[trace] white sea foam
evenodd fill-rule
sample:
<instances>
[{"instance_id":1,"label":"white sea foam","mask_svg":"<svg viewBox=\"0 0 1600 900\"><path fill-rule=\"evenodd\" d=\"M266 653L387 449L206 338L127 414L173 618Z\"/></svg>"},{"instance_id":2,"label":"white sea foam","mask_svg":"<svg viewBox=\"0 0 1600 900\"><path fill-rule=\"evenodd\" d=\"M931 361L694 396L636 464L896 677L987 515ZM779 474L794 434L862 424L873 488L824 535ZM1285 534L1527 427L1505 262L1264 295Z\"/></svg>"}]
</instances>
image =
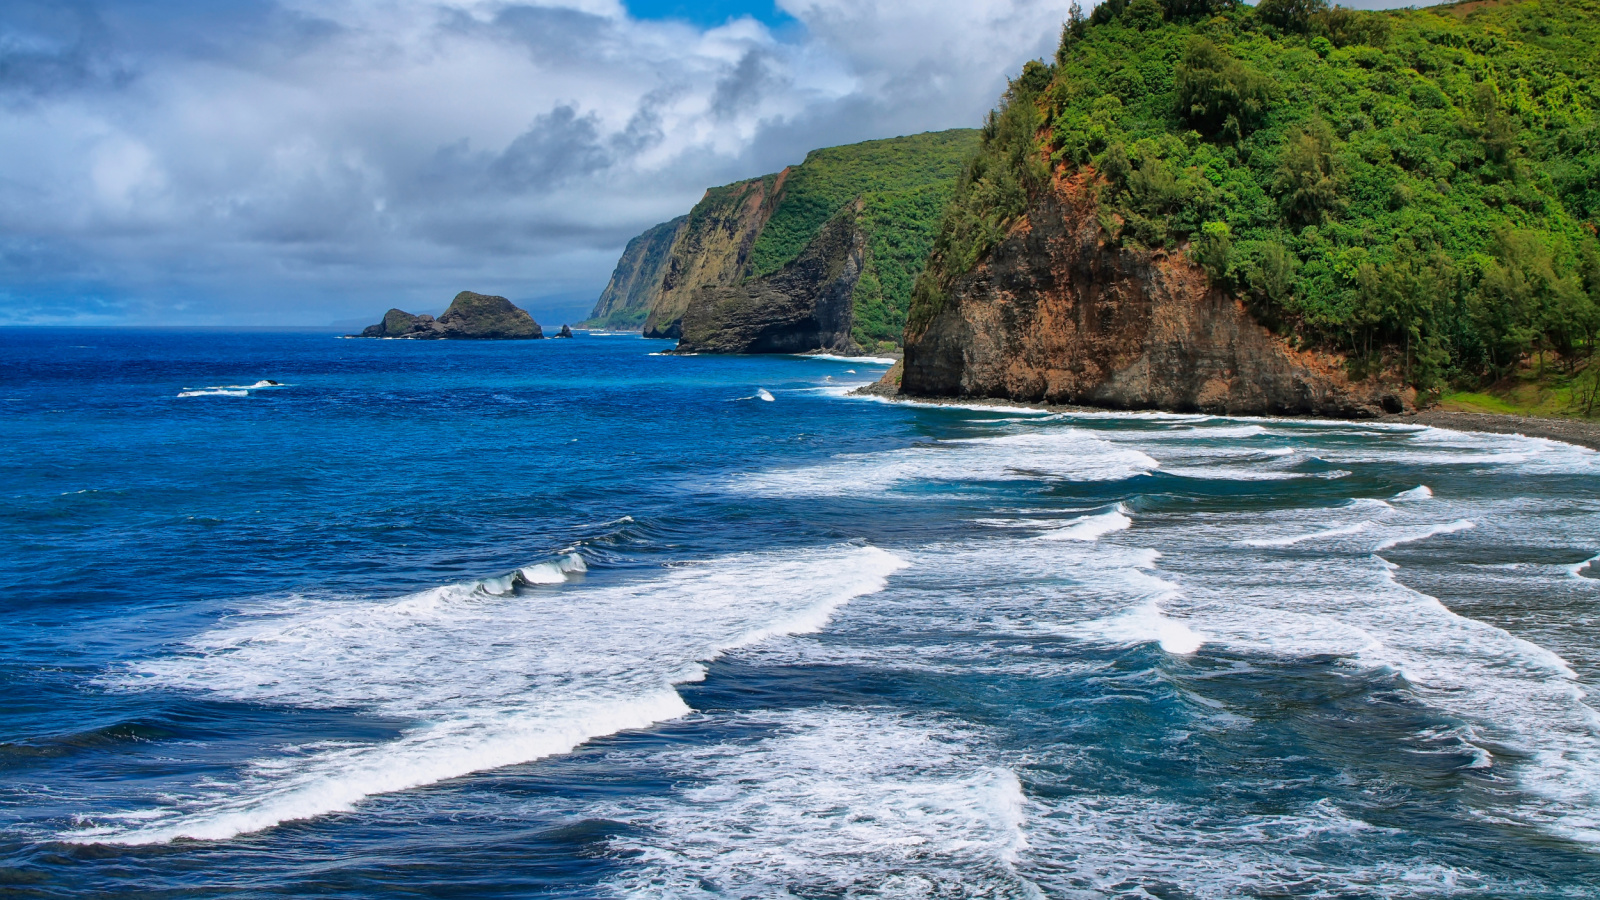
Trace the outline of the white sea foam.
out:
<instances>
[{"instance_id":1,"label":"white sea foam","mask_svg":"<svg viewBox=\"0 0 1600 900\"><path fill-rule=\"evenodd\" d=\"M1402 585L1393 577L1398 568L1375 556L1350 554L1244 561L1203 558L1185 553L1182 561L1205 571L1185 571L1184 590L1163 606L1180 613L1210 643L1233 650L1291 657L1339 657L1358 665L1397 672L1420 701L1474 725L1460 737L1474 765L1496 767L1496 746L1508 746L1527 762L1517 763L1513 774L1528 794L1494 815L1544 827L1576 840L1600 844L1600 716L1590 707L1571 667L1557 654L1493 625L1456 614L1437 599ZM1440 532L1440 526L1401 529L1396 543Z\"/></svg>"},{"instance_id":2,"label":"white sea foam","mask_svg":"<svg viewBox=\"0 0 1600 900\"><path fill-rule=\"evenodd\" d=\"M249 396L251 391L286 387L289 386L267 380L261 380L252 384L246 385L229 385L211 386L201 389L194 389L186 388L176 396L181 398L190 397L213 396L244 397Z\"/></svg>"},{"instance_id":3,"label":"white sea foam","mask_svg":"<svg viewBox=\"0 0 1600 900\"><path fill-rule=\"evenodd\" d=\"M762 401L772 402L775 398L770 392L763 388L758 388L755 396Z\"/></svg>"},{"instance_id":4,"label":"white sea foam","mask_svg":"<svg viewBox=\"0 0 1600 900\"><path fill-rule=\"evenodd\" d=\"M613 849L628 861L626 871L606 886L617 895L633 897L935 896L1038 897L1038 891L1015 871L1027 847L1027 804L1015 773L984 760L981 735L967 728L881 710L824 708L742 716L734 722L741 730L759 729L765 736L666 753L650 760L682 787L666 798L603 813L635 826L628 835L613 840Z\"/></svg>"},{"instance_id":5,"label":"white sea foam","mask_svg":"<svg viewBox=\"0 0 1600 900\"><path fill-rule=\"evenodd\" d=\"M1132 521L1124 504L1119 503L1106 512L1077 518L1062 527L1051 529L1038 537L1043 540L1060 540L1093 541L1105 535L1130 528Z\"/></svg>"},{"instance_id":6,"label":"white sea foam","mask_svg":"<svg viewBox=\"0 0 1600 900\"><path fill-rule=\"evenodd\" d=\"M826 361L890 366L898 361L894 358L865 356L841 356L829 354L800 354L803 358Z\"/></svg>"},{"instance_id":7,"label":"white sea foam","mask_svg":"<svg viewBox=\"0 0 1600 900\"><path fill-rule=\"evenodd\" d=\"M576 553L570 553L558 560L521 568L517 573L525 584L532 585L562 584L569 580L571 576L580 575L589 571L583 558Z\"/></svg>"},{"instance_id":8,"label":"white sea foam","mask_svg":"<svg viewBox=\"0 0 1600 900\"><path fill-rule=\"evenodd\" d=\"M1432 499L1434 495L1431 489L1426 485L1419 485L1418 487L1407 490L1396 495L1391 499L1396 502L1408 502Z\"/></svg>"},{"instance_id":9,"label":"white sea foam","mask_svg":"<svg viewBox=\"0 0 1600 900\"><path fill-rule=\"evenodd\" d=\"M1241 542L1247 546L1262 547L1286 547L1308 541L1318 540L1361 533L1374 525L1369 520L1352 524L1300 535L1281 537L1251 539Z\"/></svg>"},{"instance_id":10,"label":"white sea foam","mask_svg":"<svg viewBox=\"0 0 1600 900\"><path fill-rule=\"evenodd\" d=\"M1072 635L1116 643L1139 644L1157 642L1165 652L1181 655L1194 654L1206 642L1206 635L1196 631L1183 621L1175 620L1165 615L1158 602L1150 601L1111 617L1087 622L1059 630ZM1175 594L1178 587L1162 581Z\"/></svg>"},{"instance_id":11,"label":"white sea foam","mask_svg":"<svg viewBox=\"0 0 1600 900\"><path fill-rule=\"evenodd\" d=\"M841 456L826 464L783 470L774 470L737 477L731 485L738 490L769 496L801 496L875 494L914 482L959 483L1026 480L1117 481L1153 471L1159 464L1141 451L1111 445L1082 429L1061 428L1045 432L1034 432L991 438L945 441L878 453Z\"/></svg>"},{"instance_id":12,"label":"white sea foam","mask_svg":"<svg viewBox=\"0 0 1600 900\"><path fill-rule=\"evenodd\" d=\"M1269 896L1416 898L1520 895L1519 885L1420 857L1397 857L1368 862L1362 846L1393 832L1347 815L1326 799L1276 814L1223 813L1212 807L1149 796L1069 795L1037 799L1027 827L1032 851L1022 871L1049 896L1080 898L1178 896L1206 900Z\"/></svg>"},{"instance_id":13,"label":"white sea foam","mask_svg":"<svg viewBox=\"0 0 1600 900\"><path fill-rule=\"evenodd\" d=\"M118 686L197 690L241 702L367 710L420 723L393 741L300 747L254 761L232 781L208 782L160 803L174 814L142 826L99 822L60 836L74 842L149 844L185 837L218 841L285 822L353 808L361 799L567 751L589 739L666 720L689 711L672 686L704 677L702 661L770 637L819 630L842 603L881 588L905 560L874 547L740 555L671 569L639 581L550 592L491 594L481 582L436 588L392 600L294 598L255 606L191 641L179 654L138 663Z\"/></svg>"},{"instance_id":14,"label":"white sea foam","mask_svg":"<svg viewBox=\"0 0 1600 900\"><path fill-rule=\"evenodd\" d=\"M1401 545L1424 540L1436 536L1456 533L1476 527L1476 523L1470 520L1462 519L1454 522L1430 525L1409 529L1379 542L1374 549L1378 551L1388 550Z\"/></svg>"}]
</instances>

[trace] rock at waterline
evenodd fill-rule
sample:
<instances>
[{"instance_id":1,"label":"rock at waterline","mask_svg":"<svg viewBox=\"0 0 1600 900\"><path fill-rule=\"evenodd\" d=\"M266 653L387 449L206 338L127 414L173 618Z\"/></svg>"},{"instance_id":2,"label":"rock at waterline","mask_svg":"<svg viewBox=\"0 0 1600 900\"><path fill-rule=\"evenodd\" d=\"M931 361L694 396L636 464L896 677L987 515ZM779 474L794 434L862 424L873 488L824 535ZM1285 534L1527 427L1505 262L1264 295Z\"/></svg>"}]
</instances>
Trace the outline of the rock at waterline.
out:
<instances>
[{"instance_id":1,"label":"rock at waterline","mask_svg":"<svg viewBox=\"0 0 1600 900\"><path fill-rule=\"evenodd\" d=\"M544 337L541 327L529 314L503 297L464 291L456 295L447 311L436 319L428 315L413 315L398 309L389 309L381 322L365 329L359 336L377 338L498 340L539 339Z\"/></svg>"},{"instance_id":2,"label":"rock at waterline","mask_svg":"<svg viewBox=\"0 0 1600 900\"><path fill-rule=\"evenodd\" d=\"M558 338L573 338L573 333L569 325L563 324L559 332L556 336Z\"/></svg>"}]
</instances>

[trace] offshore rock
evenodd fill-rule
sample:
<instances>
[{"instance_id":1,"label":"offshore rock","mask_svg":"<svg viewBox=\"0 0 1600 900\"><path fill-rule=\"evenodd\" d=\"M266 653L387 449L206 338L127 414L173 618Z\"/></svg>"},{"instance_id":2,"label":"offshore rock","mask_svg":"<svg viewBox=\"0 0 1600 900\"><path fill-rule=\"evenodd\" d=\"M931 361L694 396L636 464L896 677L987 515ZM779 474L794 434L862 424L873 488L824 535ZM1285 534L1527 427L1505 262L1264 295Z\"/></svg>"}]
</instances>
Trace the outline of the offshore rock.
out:
<instances>
[{"instance_id":1,"label":"offshore rock","mask_svg":"<svg viewBox=\"0 0 1600 900\"><path fill-rule=\"evenodd\" d=\"M1208 285L1206 274L1181 254L1119 246L1106 242L1098 214L1094 173L1085 171L1031 201L1026 218L971 272L952 281L939 308L912 313L921 328L908 329L901 392L915 396L995 398L1124 409L1154 409L1236 415L1290 414L1366 419L1412 407L1415 393L1398 385L1348 379L1340 356L1299 350L1255 321L1242 302Z\"/></svg>"},{"instance_id":2,"label":"offshore rock","mask_svg":"<svg viewBox=\"0 0 1600 900\"><path fill-rule=\"evenodd\" d=\"M851 336L854 288L862 273L867 237L857 226L859 201L831 220L798 258L772 275L735 286L701 288L684 314L677 353L800 353L817 349L848 353L859 352Z\"/></svg>"},{"instance_id":3,"label":"offshore rock","mask_svg":"<svg viewBox=\"0 0 1600 900\"><path fill-rule=\"evenodd\" d=\"M569 325L563 324L559 332L556 336L556 338L564 338L568 339L573 338L573 333Z\"/></svg>"},{"instance_id":4,"label":"offshore rock","mask_svg":"<svg viewBox=\"0 0 1600 900\"><path fill-rule=\"evenodd\" d=\"M366 328L360 336L383 338L485 340L542 339L544 335L538 323L525 311L511 303L507 298L464 291L456 296L447 311L436 319L427 315L416 316L397 309L390 309L379 324Z\"/></svg>"},{"instance_id":5,"label":"offshore rock","mask_svg":"<svg viewBox=\"0 0 1600 900\"><path fill-rule=\"evenodd\" d=\"M678 231L658 291L641 331L646 338L679 338L683 317L693 298L703 288L736 285L743 277L751 249L775 209L791 169L785 168L780 173L708 190Z\"/></svg>"}]
</instances>

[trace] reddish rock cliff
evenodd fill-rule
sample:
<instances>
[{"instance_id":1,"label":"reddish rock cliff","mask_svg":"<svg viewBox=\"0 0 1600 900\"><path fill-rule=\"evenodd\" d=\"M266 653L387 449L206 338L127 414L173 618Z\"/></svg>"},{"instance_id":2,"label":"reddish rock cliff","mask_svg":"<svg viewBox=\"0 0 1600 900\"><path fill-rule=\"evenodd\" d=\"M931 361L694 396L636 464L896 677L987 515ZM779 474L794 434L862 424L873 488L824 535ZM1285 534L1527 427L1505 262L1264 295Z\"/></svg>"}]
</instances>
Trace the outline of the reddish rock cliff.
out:
<instances>
[{"instance_id":1,"label":"reddish rock cliff","mask_svg":"<svg viewBox=\"0 0 1600 900\"><path fill-rule=\"evenodd\" d=\"M1099 221L1092 173L1086 171L1034 200L1025 219L970 273L950 284L943 304L920 330L908 330L901 390L910 395L1002 398L1127 409L1156 409L1237 414L1301 414L1368 418L1411 405L1411 392L1373 381L1351 382L1337 356L1299 351L1257 323L1239 301L1209 286L1204 273L1180 253L1127 248L1106 244Z\"/></svg>"}]
</instances>

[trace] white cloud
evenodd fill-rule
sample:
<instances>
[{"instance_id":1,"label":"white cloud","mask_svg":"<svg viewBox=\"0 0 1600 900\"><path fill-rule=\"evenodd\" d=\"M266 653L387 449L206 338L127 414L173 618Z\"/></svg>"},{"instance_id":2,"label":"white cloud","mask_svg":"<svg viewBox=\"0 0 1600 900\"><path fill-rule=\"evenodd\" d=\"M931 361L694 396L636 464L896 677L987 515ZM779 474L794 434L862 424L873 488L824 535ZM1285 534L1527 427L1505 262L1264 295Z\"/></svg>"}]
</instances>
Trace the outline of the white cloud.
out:
<instances>
[{"instance_id":1,"label":"white cloud","mask_svg":"<svg viewBox=\"0 0 1600 900\"><path fill-rule=\"evenodd\" d=\"M631 18L615 0L552 3L269 0L156 14L113 4L67 11L19 0L0 13L0 273L0 310L15 320L312 323L374 315L390 305L435 309L462 288L504 293L539 309L592 302L628 236L690 208L705 187L775 170L818 146L977 123L1024 60L1051 52L1067 4L1017 0L925 3L915 8L885 0L780 0L800 25L774 32L750 17L711 29Z\"/></svg>"}]
</instances>

